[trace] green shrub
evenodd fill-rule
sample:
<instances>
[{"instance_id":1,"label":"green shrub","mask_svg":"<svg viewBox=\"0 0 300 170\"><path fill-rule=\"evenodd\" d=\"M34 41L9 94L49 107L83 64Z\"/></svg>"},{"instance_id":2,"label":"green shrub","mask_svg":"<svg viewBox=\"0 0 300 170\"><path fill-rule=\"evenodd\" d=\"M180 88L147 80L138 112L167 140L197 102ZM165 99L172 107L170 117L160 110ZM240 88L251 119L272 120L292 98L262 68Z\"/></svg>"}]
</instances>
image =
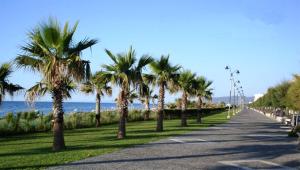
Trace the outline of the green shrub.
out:
<instances>
[{"instance_id":1,"label":"green shrub","mask_svg":"<svg viewBox=\"0 0 300 170\"><path fill-rule=\"evenodd\" d=\"M14 123L15 116L14 115L12 112L10 112L6 114L5 118L7 123L9 124Z\"/></svg>"},{"instance_id":2,"label":"green shrub","mask_svg":"<svg viewBox=\"0 0 300 170\"><path fill-rule=\"evenodd\" d=\"M18 132L17 131L19 130L21 115L22 113L21 112L17 112L16 115L15 124L14 131Z\"/></svg>"},{"instance_id":3,"label":"green shrub","mask_svg":"<svg viewBox=\"0 0 300 170\"><path fill-rule=\"evenodd\" d=\"M288 131L288 136L291 137L298 137L300 136L296 133L300 133L300 125L299 125L295 127L289 132Z\"/></svg>"},{"instance_id":4,"label":"green shrub","mask_svg":"<svg viewBox=\"0 0 300 170\"><path fill-rule=\"evenodd\" d=\"M28 112L27 119L29 121L31 121L37 118L39 113L40 112L30 111L32 112Z\"/></svg>"},{"instance_id":5,"label":"green shrub","mask_svg":"<svg viewBox=\"0 0 300 170\"><path fill-rule=\"evenodd\" d=\"M291 132L288 132L288 137L298 137L298 134L293 131L289 131Z\"/></svg>"},{"instance_id":6,"label":"green shrub","mask_svg":"<svg viewBox=\"0 0 300 170\"><path fill-rule=\"evenodd\" d=\"M114 123L118 122L119 118L119 113L116 111L104 111L106 112L102 112L101 115L101 120L102 124L107 124Z\"/></svg>"},{"instance_id":7,"label":"green shrub","mask_svg":"<svg viewBox=\"0 0 300 170\"><path fill-rule=\"evenodd\" d=\"M143 114L141 110L132 110L130 111L129 111L127 120L130 121L134 121L143 120L144 118Z\"/></svg>"},{"instance_id":8,"label":"green shrub","mask_svg":"<svg viewBox=\"0 0 300 170\"><path fill-rule=\"evenodd\" d=\"M296 133L300 133L300 125L299 125L295 127L294 126L293 131Z\"/></svg>"},{"instance_id":9,"label":"green shrub","mask_svg":"<svg viewBox=\"0 0 300 170\"><path fill-rule=\"evenodd\" d=\"M2 119L0 119L0 130L1 136L38 132L45 132L51 130L52 126L53 114L51 113L44 115L37 112L19 112L14 115L13 113L9 113ZM95 112L83 112L81 113L73 113L64 115L64 128L67 129L83 128L90 127L95 127ZM117 123L119 120L119 113L116 109L115 111L107 111L101 112L101 124L108 124ZM144 112L140 110L130 110L128 114L127 121L137 121L144 120ZM165 110L165 114L170 116L172 118L180 117L181 110L172 110L168 109L170 110ZM223 107L218 109L202 109L201 112L208 114L224 109ZM198 111L197 109L187 109L189 116L194 116ZM150 111L150 119L156 119L156 112Z\"/></svg>"},{"instance_id":10,"label":"green shrub","mask_svg":"<svg viewBox=\"0 0 300 170\"><path fill-rule=\"evenodd\" d=\"M28 116L28 112L21 112L21 119L27 120Z\"/></svg>"}]
</instances>

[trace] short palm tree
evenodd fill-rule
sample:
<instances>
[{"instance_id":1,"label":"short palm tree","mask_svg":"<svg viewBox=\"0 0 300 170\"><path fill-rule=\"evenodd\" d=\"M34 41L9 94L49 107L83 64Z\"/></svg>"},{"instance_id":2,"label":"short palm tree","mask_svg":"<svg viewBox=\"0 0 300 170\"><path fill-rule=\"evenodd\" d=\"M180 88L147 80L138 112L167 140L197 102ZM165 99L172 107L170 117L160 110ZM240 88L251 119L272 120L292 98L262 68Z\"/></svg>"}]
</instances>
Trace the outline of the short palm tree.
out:
<instances>
[{"instance_id":1,"label":"short palm tree","mask_svg":"<svg viewBox=\"0 0 300 170\"><path fill-rule=\"evenodd\" d=\"M12 70L12 66L10 64L6 63L5 63L0 66L0 105L1 105L4 98L7 93L12 96L14 93L23 89L24 88L19 85L10 83L8 80L8 78L11 74L13 72Z\"/></svg>"},{"instance_id":2,"label":"short palm tree","mask_svg":"<svg viewBox=\"0 0 300 170\"><path fill-rule=\"evenodd\" d=\"M124 138L126 135L126 118L128 114L128 100L132 92L130 88L141 90L141 85L143 82L142 76L142 72L145 67L154 60L150 56L144 55L137 61L136 54L134 50L130 47L129 51L125 54L118 54L116 55L107 49L105 50L107 54L113 62L112 64L101 66L105 69L104 76L108 78L112 83L120 87L120 90L118 98L118 103L120 115L119 126L117 137L120 139Z\"/></svg>"},{"instance_id":3,"label":"short palm tree","mask_svg":"<svg viewBox=\"0 0 300 170\"><path fill-rule=\"evenodd\" d=\"M96 93L96 101L95 110L96 116L95 114L96 122L96 127L100 127L101 123L101 96L107 95L110 96L112 95L112 88L108 85L109 81L103 77L101 70L100 72L96 72L91 78L91 80L83 84L82 88L81 86L81 91L88 94L91 93Z\"/></svg>"},{"instance_id":4,"label":"short palm tree","mask_svg":"<svg viewBox=\"0 0 300 170\"><path fill-rule=\"evenodd\" d=\"M142 87L140 91L139 92L139 99L145 107L144 116L144 120L149 120L150 118L150 100L154 101L156 96L152 93L154 93L153 88L152 90L150 86L155 86L155 80L156 80L154 75L148 74L143 74L143 82L141 87Z\"/></svg>"},{"instance_id":5,"label":"short palm tree","mask_svg":"<svg viewBox=\"0 0 300 170\"><path fill-rule=\"evenodd\" d=\"M172 83L175 78L179 76L178 70L179 71L181 67L182 66L176 65L172 65L169 61L169 56L166 56L162 55L160 59L153 62L150 65L152 72L156 78L156 83L159 87L158 107L157 112L157 125L156 129L158 132L163 131L163 118L164 106L165 90L168 86L169 83Z\"/></svg>"},{"instance_id":6,"label":"short palm tree","mask_svg":"<svg viewBox=\"0 0 300 170\"><path fill-rule=\"evenodd\" d=\"M144 116L144 120L149 120L150 118L150 102L152 99L153 104L155 102L153 102L157 97L157 95L153 94L154 92L152 88L151 90L149 86L148 85L145 89L145 91L143 95L140 95L140 101L144 104L145 108Z\"/></svg>"},{"instance_id":7,"label":"short palm tree","mask_svg":"<svg viewBox=\"0 0 300 170\"><path fill-rule=\"evenodd\" d=\"M65 148L65 144L63 131L64 121L63 117L64 113L62 104L64 98L71 97L69 92L72 91L74 82L83 82L88 80L90 76L90 71L89 62L81 59L81 55L82 51L93 46L97 41L93 39L91 40L85 39L76 43L74 41L74 36L78 23L76 23L70 30L68 22L62 28L56 19L49 19L49 22L41 24L28 34L29 41L26 45L21 47L23 54L18 56L15 60L18 67L28 68L31 70L41 73L42 80L34 86L28 90L28 96L29 100L34 101L37 96L41 96L48 92L52 95L53 105L53 134L54 132L53 150L58 151Z\"/></svg>"},{"instance_id":8,"label":"short palm tree","mask_svg":"<svg viewBox=\"0 0 300 170\"><path fill-rule=\"evenodd\" d=\"M212 88L210 88L213 82L208 80L204 77L201 76L196 78L196 84L197 88L195 88L194 95L198 98L197 107L198 111L197 116L197 123L201 123L201 111L203 103L203 99L210 100L212 99Z\"/></svg>"},{"instance_id":9,"label":"short palm tree","mask_svg":"<svg viewBox=\"0 0 300 170\"><path fill-rule=\"evenodd\" d=\"M195 80L196 74L191 72L190 70L185 70L181 72L177 82L177 84L181 92L182 90L182 95L181 102L182 100L181 111L182 111L181 116L181 125L182 127L186 127L187 125L187 116L186 112L187 106L188 97L192 96L195 88L196 86Z\"/></svg>"}]
</instances>

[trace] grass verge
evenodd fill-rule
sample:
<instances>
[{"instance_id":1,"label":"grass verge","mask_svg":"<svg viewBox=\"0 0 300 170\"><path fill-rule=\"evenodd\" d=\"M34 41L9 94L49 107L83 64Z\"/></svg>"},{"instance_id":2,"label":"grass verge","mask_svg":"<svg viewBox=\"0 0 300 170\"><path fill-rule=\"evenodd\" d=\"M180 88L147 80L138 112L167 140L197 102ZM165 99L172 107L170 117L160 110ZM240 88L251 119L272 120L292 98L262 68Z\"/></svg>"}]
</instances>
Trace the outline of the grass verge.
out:
<instances>
[{"instance_id":1,"label":"grass verge","mask_svg":"<svg viewBox=\"0 0 300 170\"><path fill-rule=\"evenodd\" d=\"M107 125L97 128L76 129L65 131L65 138L67 149L61 152L53 152L51 149L53 137L52 138L52 133L40 133L7 137L3 138L0 138L0 169L42 169L46 167L62 164L90 157L104 154L135 145L143 144L160 139L200 129L206 127L213 126L217 124L221 124L226 122L227 112L222 112L207 116L203 120L203 124L196 124L195 120L188 120L189 126L184 128L180 127L180 120L168 120L164 121L164 126L165 132L155 132L156 121L149 121L131 122L127 124L127 135L126 139L120 140L116 139L117 124Z\"/></svg>"}]
</instances>

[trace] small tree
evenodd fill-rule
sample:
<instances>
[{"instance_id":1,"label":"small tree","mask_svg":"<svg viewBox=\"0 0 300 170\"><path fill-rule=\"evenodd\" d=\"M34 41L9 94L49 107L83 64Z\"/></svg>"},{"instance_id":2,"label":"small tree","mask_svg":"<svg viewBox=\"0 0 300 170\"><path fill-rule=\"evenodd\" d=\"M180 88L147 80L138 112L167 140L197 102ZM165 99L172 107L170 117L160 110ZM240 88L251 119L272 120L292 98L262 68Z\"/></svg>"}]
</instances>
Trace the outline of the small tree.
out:
<instances>
[{"instance_id":1,"label":"small tree","mask_svg":"<svg viewBox=\"0 0 300 170\"><path fill-rule=\"evenodd\" d=\"M185 70L181 72L178 81L178 86L179 88L182 92L182 97L181 99L182 103L181 111L182 109L181 118L181 126L186 127L187 125L187 116L186 111L187 107L188 97L193 95L194 90L196 87L195 79L196 75L197 74L193 73L189 70Z\"/></svg>"},{"instance_id":2,"label":"small tree","mask_svg":"<svg viewBox=\"0 0 300 170\"><path fill-rule=\"evenodd\" d=\"M293 109L300 110L300 76L296 75L294 76L294 80L289 89L287 95L289 103L289 106L293 108ZM294 127L293 131L298 132L300 132L300 127L298 124L298 127ZM300 150L300 135L298 138L298 150Z\"/></svg>"},{"instance_id":3,"label":"small tree","mask_svg":"<svg viewBox=\"0 0 300 170\"><path fill-rule=\"evenodd\" d=\"M300 76L296 75L294 76L294 80L293 82L288 90L287 94L288 106L291 108L298 110L300 110Z\"/></svg>"},{"instance_id":4,"label":"small tree","mask_svg":"<svg viewBox=\"0 0 300 170\"><path fill-rule=\"evenodd\" d=\"M103 77L101 70L100 72L97 72L92 76L90 81L83 84L82 88L81 86L81 91L88 94L91 93L96 93L96 101L95 110L96 116L95 114L96 122L96 127L100 127L101 123L101 97L105 95L106 94L109 96L113 95L112 94L112 89L108 84L109 80L105 79L104 75Z\"/></svg>"},{"instance_id":5,"label":"small tree","mask_svg":"<svg viewBox=\"0 0 300 170\"><path fill-rule=\"evenodd\" d=\"M129 51L124 54L118 54L116 55L107 49L105 50L107 54L113 62L113 64L103 65L104 70L104 76L114 84L118 85L120 88L118 99L119 112L120 112L119 128L117 136L120 140L126 136L126 120L128 113L128 102L129 96L131 92L131 87L135 89L140 89L143 81L142 78L143 73L142 72L147 65L153 61L151 57L147 55L143 55L137 62L135 51L130 47Z\"/></svg>"},{"instance_id":6,"label":"small tree","mask_svg":"<svg viewBox=\"0 0 300 170\"><path fill-rule=\"evenodd\" d=\"M144 116L144 120L149 120L150 118L150 102L151 100L154 105L154 100L157 99L157 95L156 94L152 94L154 93L153 90L148 87L145 90L144 94L140 96L140 101L144 104L145 108Z\"/></svg>"},{"instance_id":7,"label":"small tree","mask_svg":"<svg viewBox=\"0 0 300 170\"><path fill-rule=\"evenodd\" d=\"M198 111L197 116L197 123L201 123L202 122L201 118L202 119L201 111L203 103L203 99L210 100L212 99L212 90L214 89L210 88L212 81L208 81L206 78L201 76L196 78L196 88L194 90L194 94L198 99L197 107Z\"/></svg>"},{"instance_id":8,"label":"small tree","mask_svg":"<svg viewBox=\"0 0 300 170\"><path fill-rule=\"evenodd\" d=\"M165 89L168 88L168 84L172 83L173 82L175 78L179 76L179 72L178 72L181 68L181 66L177 65L172 66L169 60L169 56L166 56L162 55L160 59L153 62L150 65L152 72L156 78L156 83L159 87L158 103L157 116L157 122L156 131L160 132L163 131L163 121L164 103L165 93Z\"/></svg>"}]
</instances>

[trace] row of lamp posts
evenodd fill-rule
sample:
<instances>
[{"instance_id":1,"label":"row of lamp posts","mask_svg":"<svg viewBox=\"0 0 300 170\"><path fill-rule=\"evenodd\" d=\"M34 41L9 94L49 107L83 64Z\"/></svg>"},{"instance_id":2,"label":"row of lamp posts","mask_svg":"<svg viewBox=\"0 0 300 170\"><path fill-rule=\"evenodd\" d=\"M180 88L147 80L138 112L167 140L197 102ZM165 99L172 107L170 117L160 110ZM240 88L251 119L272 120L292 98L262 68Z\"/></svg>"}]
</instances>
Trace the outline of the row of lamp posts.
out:
<instances>
[{"instance_id":1,"label":"row of lamp posts","mask_svg":"<svg viewBox=\"0 0 300 170\"><path fill-rule=\"evenodd\" d=\"M233 69L229 66L226 66L225 68L230 74L230 89L229 96L228 113L227 118L230 119L231 115L231 111L233 116L234 114L235 116L237 109L236 107L237 105L242 107L243 109L244 105L244 98L245 100L243 88L240 81L235 78L235 76L239 75L241 71ZM233 91L233 95L232 97L232 93ZM233 101L232 99L233 97Z\"/></svg>"}]
</instances>

